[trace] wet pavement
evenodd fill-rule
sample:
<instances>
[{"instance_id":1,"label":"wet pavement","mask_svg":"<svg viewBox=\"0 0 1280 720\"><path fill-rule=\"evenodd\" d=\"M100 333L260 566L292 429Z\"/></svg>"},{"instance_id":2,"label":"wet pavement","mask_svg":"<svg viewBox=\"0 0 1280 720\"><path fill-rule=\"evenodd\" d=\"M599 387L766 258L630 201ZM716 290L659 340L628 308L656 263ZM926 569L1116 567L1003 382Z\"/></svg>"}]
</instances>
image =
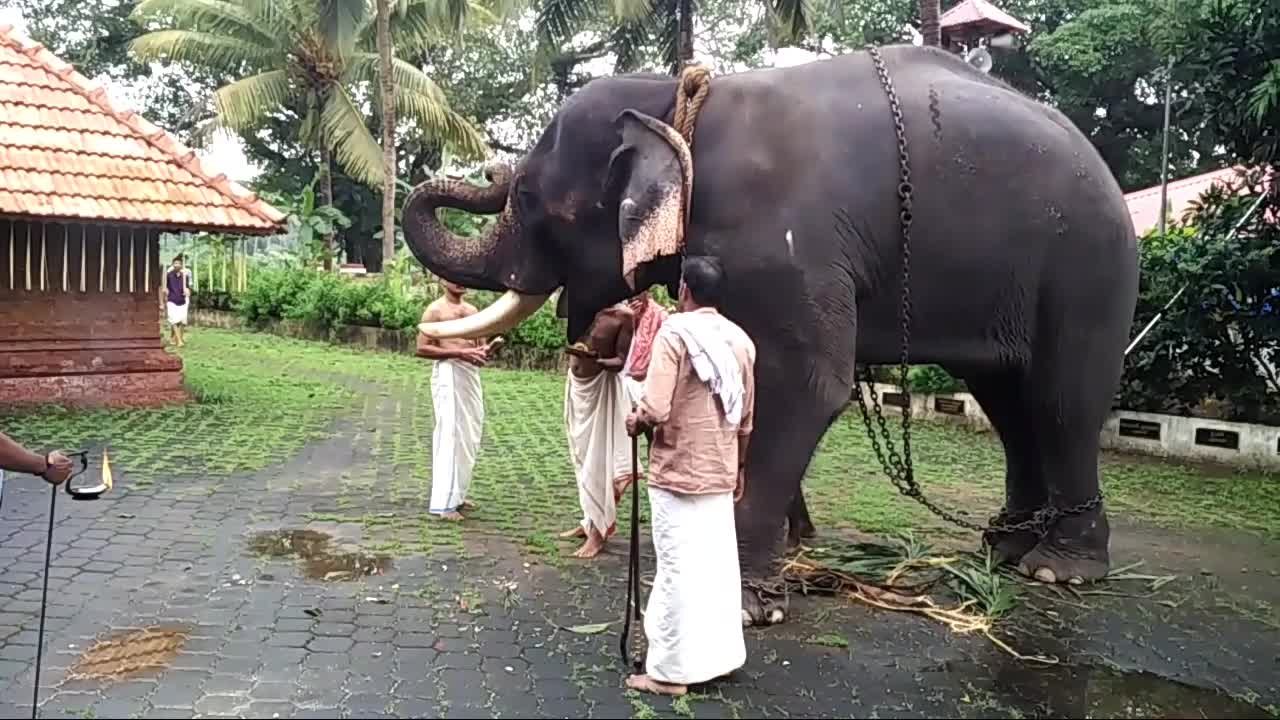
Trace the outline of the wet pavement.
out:
<instances>
[{"instance_id":1,"label":"wet pavement","mask_svg":"<svg viewBox=\"0 0 1280 720\"><path fill-rule=\"evenodd\" d=\"M1018 650L1054 656L1060 663L1046 668L1016 660L984 638L957 636L930 620L824 598L793 597L787 624L748 631L748 665L729 679L676 702L624 693L617 647L625 586L624 541L592 565L563 559L572 545L534 553L531 542L485 524L463 529L461 547L398 553L378 548L411 547L420 525L325 521L323 512L343 493L338 482L360 430L339 427L336 436L263 473L216 482L190 477L138 479L119 467L114 492L95 502L60 501L49 584L48 622L40 708L42 717L837 717L1276 717L1280 703L1280 626L1272 606L1251 601L1251 593L1276 580L1260 575L1252 591L1182 566L1177 579L1154 592L1126 587L1123 596L1030 590L1000 635ZM49 491L31 478L9 478L0 515L0 717L29 717ZM421 511L416 502L370 493L360 511L371 517Z\"/></svg>"}]
</instances>

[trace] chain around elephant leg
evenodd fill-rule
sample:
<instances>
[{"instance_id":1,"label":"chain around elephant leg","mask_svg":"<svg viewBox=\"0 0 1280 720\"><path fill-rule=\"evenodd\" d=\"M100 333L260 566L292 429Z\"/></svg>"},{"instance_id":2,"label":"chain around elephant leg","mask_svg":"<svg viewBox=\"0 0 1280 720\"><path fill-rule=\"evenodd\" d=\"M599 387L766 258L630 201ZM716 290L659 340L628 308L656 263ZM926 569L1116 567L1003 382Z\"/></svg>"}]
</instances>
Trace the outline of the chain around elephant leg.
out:
<instances>
[{"instance_id":1,"label":"chain around elephant leg","mask_svg":"<svg viewBox=\"0 0 1280 720\"><path fill-rule=\"evenodd\" d=\"M744 628L758 624L767 625L775 625L784 621L789 607L789 595L786 584L780 577L770 580L744 577L742 581L742 620Z\"/></svg>"}]
</instances>

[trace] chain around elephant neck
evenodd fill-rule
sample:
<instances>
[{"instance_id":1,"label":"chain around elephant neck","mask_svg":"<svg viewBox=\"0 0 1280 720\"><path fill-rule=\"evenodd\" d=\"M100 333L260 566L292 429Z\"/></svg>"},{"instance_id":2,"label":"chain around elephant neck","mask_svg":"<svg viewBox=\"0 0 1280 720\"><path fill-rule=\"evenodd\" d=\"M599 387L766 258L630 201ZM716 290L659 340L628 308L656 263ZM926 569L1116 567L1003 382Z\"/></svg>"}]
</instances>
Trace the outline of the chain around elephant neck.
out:
<instances>
[{"instance_id":1,"label":"chain around elephant neck","mask_svg":"<svg viewBox=\"0 0 1280 720\"><path fill-rule=\"evenodd\" d=\"M984 527L937 506L924 495L915 477L911 455L910 432L912 405L908 381L911 317L910 284L910 235L913 218L913 194L903 112L891 79L878 49L870 46L868 50L888 100L896 134L899 163L899 181L897 190L900 201L900 226L902 238L902 283L899 313L902 335L898 380L906 402L902 409L903 451L900 457L893 443L869 367L863 366L863 381L854 380L854 396L859 406L872 448L890 480L900 493L915 500L939 517L960 527L985 534L1002 534L1030 531L1043 538L1050 526L1058 518L1087 512L1101 505L1103 497L1100 492L1088 500L1063 510L1050 503L1033 511L1010 511L1006 506ZM883 450L872 423L863 394L862 381L867 383L884 446ZM837 220L847 232L853 226L846 213L840 212ZM1025 517L1020 522L1008 522L1016 517Z\"/></svg>"}]
</instances>

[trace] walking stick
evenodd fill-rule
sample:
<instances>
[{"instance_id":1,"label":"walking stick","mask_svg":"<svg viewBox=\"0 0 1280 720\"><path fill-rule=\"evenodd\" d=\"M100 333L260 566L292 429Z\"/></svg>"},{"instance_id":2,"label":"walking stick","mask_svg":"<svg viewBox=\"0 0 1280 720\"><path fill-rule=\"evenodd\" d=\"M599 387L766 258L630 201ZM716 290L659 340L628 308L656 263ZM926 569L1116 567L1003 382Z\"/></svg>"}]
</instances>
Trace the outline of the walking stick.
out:
<instances>
[{"instance_id":1,"label":"walking stick","mask_svg":"<svg viewBox=\"0 0 1280 720\"><path fill-rule=\"evenodd\" d=\"M33 720L37 718L46 615L48 585L56 510L57 486L50 484L50 499L49 514L40 615L31 716ZM68 477L64 484L65 490L75 500L92 500L97 498L109 489L112 483L106 452L104 450L103 479L98 485L86 487L73 487L73 480L88 469L88 451L79 451L67 455L72 458L79 458L81 468Z\"/></svg>"},{"instance_id":2,"label":"walking stick","mask_svg":"<svg viewBox=\"0 0 1280 720\"><path fill-rule=\"evenodd\" d=\"M639 482L638 435L631 437L632 482L631 523L630 549L628 565L627 596L623 625L619 647L624 666L630 664L636 674L642 673L644 669L644 659L643 654L632 655L630 647L631 624L633 619L638 623L641 619L640 602L640 565L638 488Z\"/></svg>"}]
</instances>

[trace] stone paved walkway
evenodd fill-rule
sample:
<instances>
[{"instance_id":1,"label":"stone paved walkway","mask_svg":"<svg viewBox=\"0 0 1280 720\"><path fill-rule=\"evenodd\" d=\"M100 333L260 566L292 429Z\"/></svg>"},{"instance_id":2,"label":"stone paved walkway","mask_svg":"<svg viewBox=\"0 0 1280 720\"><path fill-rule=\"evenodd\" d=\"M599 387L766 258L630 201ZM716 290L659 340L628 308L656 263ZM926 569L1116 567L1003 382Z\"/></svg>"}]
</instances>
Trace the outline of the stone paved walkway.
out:
<instances>
[{"instance_id":1,"label":"stone paved walkway","mask_svg":"<svg viewBox=\"0 0 1280 720\"><path fill-rule=\"evenodd\" d=\"M371 389L361 415L338 422L330 436L254 475L211 480L197 476L140 477L117 465L117 490L97 502L74 502L61 495L49 587L48 623L40 709L43 717L730 717L987 717L1066 716L1275 717L1280 699L1280 625L1267 605L1243 602L1267 584L1265 573L1252 585L1201 574L1172 558L1178 589L1145 599L1072 596L1057 602L1039 593L1017 613L1007 637L1018 649L1056 655L1063 663L1045 669L1018 662L981 637L958 637L928 620L827 599L793 598L791 622L748 633L749 663L743 671L682 701L658 700L624 693L616 645L624 593L624 541L592 566L563 559L570 547L521 530L517 518L480 514L476 525L442 537L403 516L422 512L422 487L405 483L401 464L418 452L394 437L425 437L418 412L400 393ZM0 514L0 717L29 717L49 492L31 478L9 477ZM151 656L161 664L120 677L82 678L75 671L121 669L119 657L77 667L95 641L137 629L174 633L181 646ZM288 534L292 549L320 550L313 560L260 553L285 550L279 538L298 529L329 535ZM253 545L259 533L271 533L265 545ZM599 634L590 625L613 622Z\"/></svg>"}]
</instances>

